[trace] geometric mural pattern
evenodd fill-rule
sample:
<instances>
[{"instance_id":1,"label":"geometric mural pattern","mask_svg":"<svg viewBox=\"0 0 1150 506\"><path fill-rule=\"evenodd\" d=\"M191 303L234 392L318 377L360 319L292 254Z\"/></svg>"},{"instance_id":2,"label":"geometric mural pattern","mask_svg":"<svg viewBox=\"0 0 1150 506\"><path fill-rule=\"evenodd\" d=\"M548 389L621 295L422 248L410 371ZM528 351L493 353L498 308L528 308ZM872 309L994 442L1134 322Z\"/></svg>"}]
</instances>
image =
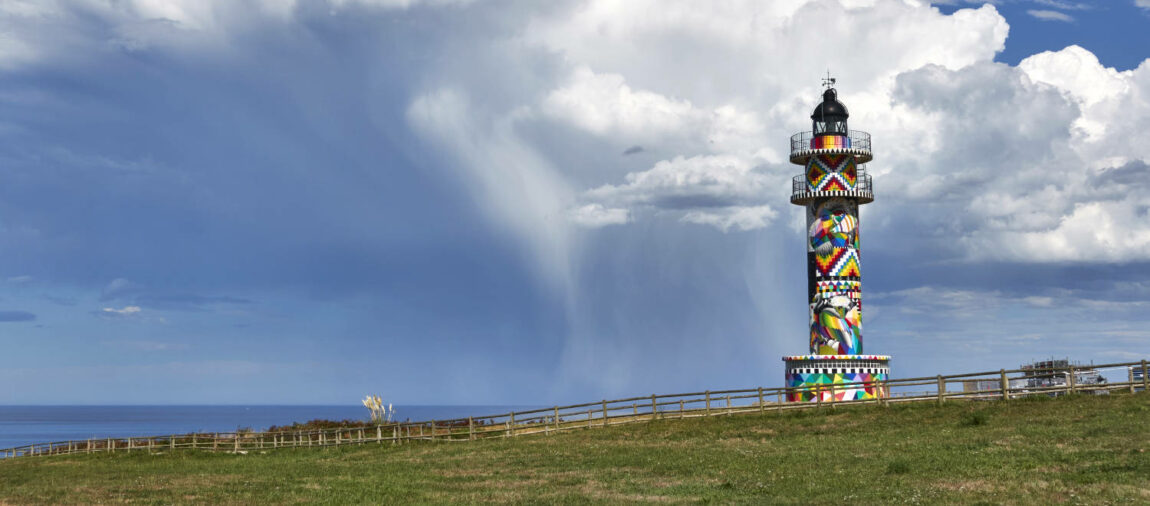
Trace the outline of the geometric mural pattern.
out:
<instances>
[{"instance_id":1,"label":"geometric mural pattern","mask_svg":"<svg viewBox=\"0 0 1150 506\"><path fill-rule=\"evenodd\" d=\"M814 256L816 268L816 273L821 277L860 277L860 271L858 255L858 250L850 247L843 247L829 250L824 253L816 252Z\"/></svg>"},{"instance_id":2,"label":"geometric mural pattern","mask_svg":"<svg viewBox=\"0 0 1150 506\"><path fill-rule=\"evenodd\" d=\"M815 200L808 206L808 232L810 328L809 343L810 353L820 355L854 355L862 353L862 314L857 203L848 198L836 197Z\"/></svg>"},{"instance_id":3,"label":"geometric mural pattern","mask_svg":"<svg viewBox=\"0 0 1150 506\"><path fill-rule=\"evenodd\" d=\"M861 285L860 281L854 280L832 280L828 281L820 280L816 282L816 293L820 295L826 295L842 293L850 294L851 297L857 299L861 292Z\"/></svg>"},{"instance_id":4,"label":"geometric mural pattern","mask_svg":"<svg viewBox=\"0 0 1150 506\"><path fill-rule=\"evenodd\" d=\"M813 401L820 397L823 402L828 402L832 400L832 392L831 385L835 385L833 396L833 401L868 400L883 396L879 384L886 381L888 376L887 372L869 373L807 373L791 372L786 375L786 387L796 389L788 393L787 400L800 402ZM848 383L854 383L849 386L842 386Z\"/></svg>"},{"instance_id":5,"label":"geometric mural pattern","mask_svg":"<svg viewBox=\"0 0 1150 506\"><path fill-rule=\"evenodd\" d=\"M848 155L818 155L812 157L807 161L806 170L807 190L812 192L819 191L852 191L856 189L858 171L854 156Z\"/></svg>"}]
</instances>

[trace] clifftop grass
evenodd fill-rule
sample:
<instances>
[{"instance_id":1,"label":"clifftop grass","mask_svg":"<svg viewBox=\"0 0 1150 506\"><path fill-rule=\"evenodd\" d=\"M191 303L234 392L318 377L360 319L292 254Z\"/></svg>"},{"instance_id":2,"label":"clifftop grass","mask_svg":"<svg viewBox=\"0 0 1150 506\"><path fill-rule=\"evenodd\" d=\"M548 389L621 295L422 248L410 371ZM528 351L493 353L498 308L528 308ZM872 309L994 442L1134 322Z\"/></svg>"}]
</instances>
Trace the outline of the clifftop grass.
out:
<instances>
[{"instance_id":1,"label":"clifftop grass","mask_svg":"<svg viewBox=\"0 0 1150 506\"><path fill-rule=\"evenodd\" d=\"M1150 395L1140 393L1027 400L853 407L800 412L754 414L654 422L508 439L280 450L239 455L183 451L161 454L95 454L0 461L0 503L282 503L305 502L366 503L550 502L571 503L669 502L845 504L850 503L1073 504L1150 503Z\"/></svg>"}]
</instances>

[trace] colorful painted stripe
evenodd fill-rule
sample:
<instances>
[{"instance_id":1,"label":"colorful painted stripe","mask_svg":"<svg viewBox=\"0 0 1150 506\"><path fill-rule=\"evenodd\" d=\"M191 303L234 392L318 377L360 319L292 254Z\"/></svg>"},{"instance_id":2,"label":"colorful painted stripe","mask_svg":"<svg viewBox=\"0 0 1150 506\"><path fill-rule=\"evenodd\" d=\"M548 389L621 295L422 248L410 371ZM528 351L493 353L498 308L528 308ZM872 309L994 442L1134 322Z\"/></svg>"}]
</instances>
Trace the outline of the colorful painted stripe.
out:
<instances>
[{"instance_id":1,"label":"colorful painted stripe","mask_svg":"<svg viewBox=\"0 0 1150 506\"><path fill-rule=\"evenodd\" d=\"M850 137L838 135L821 135L812 139L810 143L811 149L844 149L852 147Z\"/></svg>"},{"instance_id":2,"label":"colorful painted stripe","mask_svg":"<svg viewBox=\"0 0 1150 506\"><path fill-rule=\"evenodd\" d=\"M784 356L783 361L794 360L890 360L890 356L874 355L800 355L796 356Z\"/></svg>"}]
</instances>

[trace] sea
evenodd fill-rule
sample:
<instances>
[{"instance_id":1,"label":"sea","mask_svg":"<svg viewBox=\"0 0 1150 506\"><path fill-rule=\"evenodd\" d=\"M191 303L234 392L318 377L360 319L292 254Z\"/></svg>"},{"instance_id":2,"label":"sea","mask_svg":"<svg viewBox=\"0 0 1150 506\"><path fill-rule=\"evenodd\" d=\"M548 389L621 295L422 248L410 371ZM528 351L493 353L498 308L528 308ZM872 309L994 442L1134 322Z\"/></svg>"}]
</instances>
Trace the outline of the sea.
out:
<instances>
[{"instance_id":1,"label":"sea","mask_svg":"<svg viewBox=\"0 0 1150 506\"><path fill-rule=\"evenodd\" d=\"M183 434L193 432L228 432L243 429L263 430L274 425L284 425L316 419L337 420L368 420L368 410L361 406L254 405L188 406L0 406L0 450L35 443L98 438ZM441 420L490 415L532 409L537 406L459 405L413 405L395 407L395 421Z\"/></svg>"}]
</instances>

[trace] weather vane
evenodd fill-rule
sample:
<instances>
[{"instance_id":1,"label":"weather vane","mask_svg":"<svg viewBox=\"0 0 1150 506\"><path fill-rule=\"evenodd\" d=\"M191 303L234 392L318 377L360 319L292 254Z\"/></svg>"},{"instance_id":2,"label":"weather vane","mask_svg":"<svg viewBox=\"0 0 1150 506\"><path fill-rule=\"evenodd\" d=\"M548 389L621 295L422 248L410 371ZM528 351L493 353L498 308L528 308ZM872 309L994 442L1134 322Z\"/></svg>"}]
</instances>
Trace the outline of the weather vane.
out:
<instances>
[{"instance_id":1,"label":"weather vane","mask_svg":"<svg viewBox=\"0 0 1150 506\"><path fill-rule=\"evenodd\" d=\"M836 79L831 76L828 68L826 77L822 79L822 83L824 87L829 88L833 87L836 83Z\"/></svg>"}]
</instances>

